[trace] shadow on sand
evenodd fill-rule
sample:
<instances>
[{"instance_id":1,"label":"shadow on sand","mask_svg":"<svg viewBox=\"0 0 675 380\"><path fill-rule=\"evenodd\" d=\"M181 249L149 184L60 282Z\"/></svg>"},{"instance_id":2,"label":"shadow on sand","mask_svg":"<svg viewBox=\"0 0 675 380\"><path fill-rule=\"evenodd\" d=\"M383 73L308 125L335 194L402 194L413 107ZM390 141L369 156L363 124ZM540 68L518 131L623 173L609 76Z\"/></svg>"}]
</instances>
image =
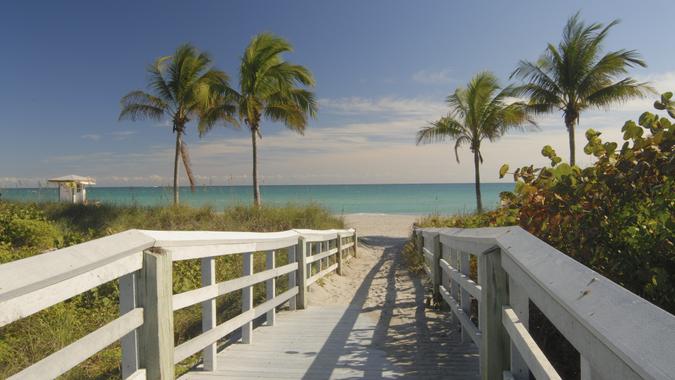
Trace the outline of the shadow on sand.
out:
<instances>
[{"instance_id":1,"label":"shadow on sand","mask_svg":"<svg viewBox=\"0 0 675 380\"><path fill-rule=\"evenodd\" d=\"M457 326L449 321L449 314L425 310L425 300L426 290L420 277L409 275L403 264L400 253L406 239L381 236L368 236L361 239L362 244L383 250L382 256L365 277L351 302L303 377L307 380L329 378L334 368L344 368L362 373L362 378L371 379L399 378L438 379L465 379L478 378L478 362L477 349L472 343L461 343ZM358 318L369 318L364 313L379 312L379 316L375 329L359 329ZM371 292L384 292L384 302L367 308L366 302ZM386 285L371 288L376 279L379 285L384 279ZM372 340L368 339L372 333Z\"/></svg>"}]
</instances>

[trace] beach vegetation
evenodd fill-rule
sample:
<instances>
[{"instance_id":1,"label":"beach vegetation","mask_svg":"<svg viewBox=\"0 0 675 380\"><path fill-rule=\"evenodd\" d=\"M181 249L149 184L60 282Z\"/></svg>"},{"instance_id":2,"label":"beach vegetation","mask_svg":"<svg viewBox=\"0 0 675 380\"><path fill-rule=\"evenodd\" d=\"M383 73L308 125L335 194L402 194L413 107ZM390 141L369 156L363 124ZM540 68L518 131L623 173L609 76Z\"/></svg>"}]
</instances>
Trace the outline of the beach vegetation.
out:
<instances>
[{"instance_id":1,"label":"beach vegetation","mask_svg":"<svg viewBox=\"0 0 675 380\"><path fill-rule=\"evenodd\" d=\"M186 206L170 207L153 207L105 205L75 205L60 203L20 203L0 201L0 263L26 258L56 248L60 248L134 228L146 229L255 231L259 232L288 230L294 228L324 229L343 228L343 221L319 205L288 205L281 207L234 206L221 211L210 207L192 208ZM0 378L6 378L93 331L119 316L119 281L112 281L25 318L0 328ZM120 378L120 365L121 351L119 343L115 343L66 373L62 378L67 379L95 378L99 379ZM199 304L176 312L174 316L175 343L179 344L201 333L201 317ZM201 286L200 266L198 260L174 262L173 289L175 293L187 291ZM223 281L239 277L243 269L241 255L229 255L218 258L216 263L217 281ZM218 324L241 313L240 293L235 292L217 298ZM200 361L198 353L178 364L177 374L183 373ZM254 271L265 269L265 253L254 253ZM255 304L265 301L265 284L254 286ZM278 293L284 291L289 287L283 276L277 280ZM278 265L287 264L287 252L279 250L277 260ZM30 237L44 236L35 241Z\"/></svg>"},{"instance_id":2,"label":"beach vegetation","mask_svg":"<svg viewBox=\"0 0 675 380\"><path fill-rule=\"evenodd\" d=\"M198 120L202 130L213 119L204 117L216 103L220 105L220 119L233 123L232 110L221 105L228 100L228 76L222 71L212 68L212 61L209 55L188 44L184 44L178 47L173 55L160 57L148 67L150 93L140 90L131 91L121 99L121 111L118 119L143 120L149 119L158 121L169 120L176 138L173 173L173 204L179 204L179 165L182 160L192 191L195 187L195 180L192 169L188 149L184 139L187 124L193 120ZM232 112L222 112L224 110L231 110Z\"/></svg>"},{"instance_id":3,"label":"beach vegetation","mask_svg":"<svg viewBox=\"0 0 675 380\"><path fill-rule=\"evenodd\" d=\"M527 124L536 125L530 117L528 110L524 103L516 101L510 101L515 94L515 88L511 86L502 88L494 74L487 72L482 72L474 76L465 88L459 88L446 99L451 111L446 116L419 129L416 138L418 144L441 142L448 140L454 141L455 159L459 162L458 149L464 145L468 145L473 155L474 163L476 206L477 212L481 213L483 209L480 185L480 164L484 161L481 149L484 139L492 142L496 141L508 131L515 128L521 129Z\"/></svg>"},{"instance_id":4,"label":"beach vegetation","mask_svg":"<svg viewBox=\"0 0 675 380\"><path fill-rule=\"evenodd\" d=\"M568 134L570 155L569 160L570 165L575 165L575 127L579 124L581 112L591 108L603 108L635 98L640 98L653 91L648 85L626 76L628 69L638 66L646 68L646 64L635 50L622 49L603 53L603 44L610 30L619 23L617 19L606 25L599 23L585 24L580 17L580 13L576 13L567 22L563 31L563 37L558 46L549 43L541 57L535 62L525 60L521 61L511 76L525 80L525 84L518 87L518 95L528 97L528 107L535 113L542 114L561 111Z\"/></svg>"}]
</instances>

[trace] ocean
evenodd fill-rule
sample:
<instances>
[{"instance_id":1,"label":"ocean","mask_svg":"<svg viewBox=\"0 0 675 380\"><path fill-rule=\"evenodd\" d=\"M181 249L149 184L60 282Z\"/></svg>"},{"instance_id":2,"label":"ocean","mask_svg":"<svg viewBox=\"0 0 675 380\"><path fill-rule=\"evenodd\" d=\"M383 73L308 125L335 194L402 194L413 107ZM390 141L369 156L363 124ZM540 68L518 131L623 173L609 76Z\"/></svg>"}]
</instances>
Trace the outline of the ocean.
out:
<instances>
[{"instance_id":1,"label":"ocean","mask_svg":"<svg viewBox=\"0 0 675 380\"><path fill-rule=\"evenodd\" d=\"M283 205L289 203L319 203L337 214L360 213L418 214L438 213L443 214L468 213L475 211L474 185L469 183L453 184L379 184L357 185L283 185L261 186L262 202L268 205ZM133 204L144 205L170 205L172 200L172 188L162 187L99 187L93 186L87 188L87 197L89 201L127 205ZM196 206L210 205L217 209L239 204L250 204L252 200L251 186L200 186L192 193L188 187L181 187L180 192L181 203ZM8 188L0 189L2 199L29 201L55 201L59 198L55 187L39 188ZM514 185L509 183L487 183L481 185L484 209L498 207L500 191L513 191Z\"/></svg>"}]
</instances>

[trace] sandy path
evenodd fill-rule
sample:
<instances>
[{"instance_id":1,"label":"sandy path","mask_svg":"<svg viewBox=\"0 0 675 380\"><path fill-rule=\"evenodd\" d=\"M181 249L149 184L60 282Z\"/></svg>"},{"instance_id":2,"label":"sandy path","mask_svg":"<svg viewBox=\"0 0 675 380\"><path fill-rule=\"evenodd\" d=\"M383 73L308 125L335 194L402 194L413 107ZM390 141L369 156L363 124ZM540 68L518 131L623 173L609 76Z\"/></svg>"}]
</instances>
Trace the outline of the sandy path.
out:
<instances>
[{"instance_id":1,"label":"sandy path","mask_svg":"<svg viewBox=\"0 0 675 380\"><path fill-rule=\"evenodd\" d=\"M360 315L375 319L378 323L371 344L376 349L385 351L389 362L399 368L403 368L407 378L441 378L464 379L477 377L477 350L473 345L460 342L457 327L449 322L448 314L425 309L424 304L426 280L416 275L410 275L402 261L400 251L417 216L395 215L354 214L345 216L346 225L357 229L360 239L358 257L347 262L342 276L333 275L326 278L321 285L313 287L309 294L309 305L348 305L352 308L359 308Z\"/></svg>"}]
</instances>

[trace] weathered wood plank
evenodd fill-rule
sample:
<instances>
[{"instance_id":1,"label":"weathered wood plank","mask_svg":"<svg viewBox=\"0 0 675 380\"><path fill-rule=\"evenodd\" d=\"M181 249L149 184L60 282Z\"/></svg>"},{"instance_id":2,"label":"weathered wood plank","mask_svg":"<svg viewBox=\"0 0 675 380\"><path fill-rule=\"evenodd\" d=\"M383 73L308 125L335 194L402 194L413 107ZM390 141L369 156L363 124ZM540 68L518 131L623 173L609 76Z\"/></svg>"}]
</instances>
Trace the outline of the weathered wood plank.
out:
<instances>
[{"instance_id":1,"label":"weathered wood plank","mask_svg":"<svg viewBox=\"0 0 675 380\"><path fill-rule=\"evenodd\" d=\"M479 305L479 325L481 332L481 348L480 357L482 378L486 380L500 379L504 371L509 369L510 363L510 340L502 324L501 310L503 305L507 305L509 301L508 292L508 278L501 265L501 253L498 247L480 256L478 268L482 290L481 301Z\"/></svg>"},{"instance_id":2,"label":"weathered wood plank","mask_svg":"<svg viewBox=\"0 0 675 380\"><path fill-rule=\"evenodd\" d=\"M258 317L264 314L271 309L280 305L297 295L298 288L294 287L271 300L245 311L240 314L195 337L181 344L175 348L173 359L174 363L178 363L188 357L220 339L237 329L246 325Z\"/></svg>"},{"instance_id":3,"label":"weathered wood plank","mask_svg":"<svg viewBox=\"0 0 675 380\"><path fill-rule=\"evenodd\" d=\"M509 277L509 303L520 323L527 330L529 326L529 299L526 290L521 287L510 275ZM530 380L530 372L526 362L513 342L511 344L511 359L510 370L515 380Z\"/></svg>"},{"instance_id":4,"label":"weathered wood plank","mask_svg":"<svg viewBox=\"0 0 675 380\"><path fill-rule=\"evenodd\" d=\"M338 252L337 248L334 248L323 252L314 254L308 257L307 259L307 263L310 264L317 261L328 257L337 253Z\"/></svg>"},{"instance_id":5,"label":"weathered wood plank","mask_svg":"<svg viewBox=\"0 0 675 380\"><path fill-rule=\"evenodd\" d=\"M463 329L467 331L467 334L475 344L479 347L481 346L480 332L463 309L459 305L452 297L449 291L444 287L440 287L439 291L442 297L445 301L450 307L453 313L459 321Z\"/></svg>"},{"instance_id":6,"label":"weathered wood plank","mask_svg":"<svg viewBox=\"0 0 675 380\"><path fill-rule=\"evenodd\" d=\"M288 288L297 287L297 269L298 267L296 249L297 251L297 245L292 247L288 248L288 264L294 264L294 270L288 273ZM289 309L292 311L296 310L297 306L297 301L296 297L289 300Z\"/></svg>"},{"instance_id":7,"label":"weathered wood plank","mask_svg":"<svg viewBox=\"0 0 675 380\"><path fill-rule=\"evenodd\" d=\"M24 379L53 378L59 376L104 348L118 340L129 332L137 328L143 324L143 309L136 308L73 343L43 359L9 378L13 380Z\"/></svg>"},{"instance_id":8,"label":"weathered wood plank","mask_svg":"<svg viewBox=\"0 0 675 380\"><path fill-rule=\"evenodd\" d=\"M457 270L445 260L440 260L440 267L457 283L473 297L480 302L481 296L481 286L477 284L466 275L461 273Z\"/></svg>"},{"instance_id":9,"label":"weathered wood plank","mask_svg":"<svg viewBox=\"0 0 675 380\"><path fill-rule=\"evenodd\" d=\"M296 301L296 307L300 309L305 309L307 305L306 294L308 285L307 283L307 279L310 272L308 274L307 255L307 243L305 242L305 238L301 236L296 247L296 254L298 262L297 283L298 281L298 293Z\"/></svg>"},{"instance_id":10,"label":"weathered wood plank","mask_svg":"<svg viewBox=\"0 0 675 380\"><path fill-rule=\"evenodd\" d=\"M241 298L242 306L242 313L245 313L249 310L253 310L253 289L251 285L246 287L242 288L242 294ZM245 253L243 256L243 276L251 276L253 273L253 253ZM252 341L252 335L253 325L252 320L245 323L242 327L242 342L249 345Z\"/></svg>"},{"instance_id":11,"label":"weathered wood plank","mask_svg":"<svg viewBox=\"0 0 675 380\"><path fill-rule=\"evenodd\" d=\"M266 281L266 300L270 300L274 299L275 295L276 282L274 277ZM266 269L270 270L275 268L275 251L273 250L266 253ZM267 313L266 318L266 324L269 326L274 326L276 317L275 308L271 308Z\"/></svg>"},{"instance_id":12,"label":"weathered wood plank","mask_svg":"<svg viewBox=\"0 0 675 380\"><path fill-rule=\"evenodd\" d=\"M111 257L97 263L95 267L90 267L86 272L80 269L64 274L56 281L42 281L32 286L27 286L11 292L3 293L0 297L0 326L4 325L33 314L48 307L103 284L140 269L142 265L142 257L140 252L133 252ZM34 272L41 272L42 265L30 270ZM69 256L64 255L64 259Z\"/></svg>"},{"instance_id":13,"label":"weathered wood plank","mask_svg":"<svg viewBox=\"0 0 675 380\"><path fill-rule=\"evenodd\" d=\"M561 379L549 361L528 332L525 326L519 321L518 317L513 309L509 307L503 307L502 318L502 323L511 339L511 341L521 356L536 379L544 379L557 380Z\"/></svg>"},{"instance_id":14,"label":"weathered wood plank","mask_svg":"<svg viewBox=\"0 0 675 380\"><path fill-rule=\"evenodd\" d=\"M137 328L122 337L120 341L122 356L121 374L123 379L131 378L140 368L138 352L139 346ZM120 316L121 316L137 308L139 295L138 286L138 280L141 274L137 272L133 272L119 278L119 286L120 290L119 303Z\"/></svg>"},{"instance_id":15,"label":"weathered wood plank","mask_svg":"<svg viewBox=\"0 0 675 380\"><path fill-rule=\"evenodd\" d=\"M216 311L216 298L212 298L201 303L202 321L202 332L206 332L215 328L217 324ZM201 259L201 284L203 288L215 284L216 280L216 263L215 258L211 257ZM205 347L202 352L203 368L207 371L214 371L216 368L216 361L217 345L215 341L213 343Z\"/></svg>"},{"instance_id":16,"label":"weathered wood plank","mask_svg":"<svg viewBox=\"0 0 675 380\"><path fill-rule=\"evenodd\" d=\"M286 265L272 269L259 272L252 275L229 280L212 285L180 293L173 296L174 310L178 310L204 301L210 299L236 291L288 273L294 272L298 267L297 263L291 263Z\"/></svg>"},{"instance_id":17,"label":"weathered wood plank","mask_svg":"<svg viewBox=\"0 0 675 380\"><path fill-rule=\"evenodd\" d=\"M334 271L337 269L337 264L334 264L324 269L308 279L307 280L307 286L311 285L321 278Z\"/></svg>"},{"instance_id":18,"label":"weathered wood plank","mask_svg":"<svg viewBox=\"0 0 675 380\"><path fill-rule=\"evenodd\" d=\"M146 377L151 380L169 379L174 378L173 352L174 348L174 333L172 299L172 265L171 254L160 249L154 248L143 252L143 269L141 273L140 285L141 292L140 303L144 311L144 322L139 331L140 341L139 360L141 368L146 368Z\"/></svg>"}]
</instances>

